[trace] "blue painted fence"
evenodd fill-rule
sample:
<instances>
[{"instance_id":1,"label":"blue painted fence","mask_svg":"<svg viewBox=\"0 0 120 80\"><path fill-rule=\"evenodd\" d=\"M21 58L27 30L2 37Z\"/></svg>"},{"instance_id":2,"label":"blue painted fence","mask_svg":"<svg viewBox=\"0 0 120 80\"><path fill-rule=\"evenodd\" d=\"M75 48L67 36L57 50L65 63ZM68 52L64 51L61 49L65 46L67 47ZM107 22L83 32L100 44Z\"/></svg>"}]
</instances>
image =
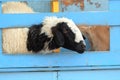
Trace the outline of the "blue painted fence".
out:
<instances>
[{"instance_id":1,"label":"blue painted fence","mask_svg":"<svg viewBox=\"0 0 120 80\"><path fill-rule=\"evenodd\" d=\"M47 16L55 16L62 17L64 16L73 19L73 21L77 24L84 24L93 25L97 24L104 25L110 25L110 51L91 51L87 51L83 54L78 54L75 52L63 49L62 49L61 53L57 54L53 53L54 54L41 55L43 54L24 54L10 55L2 53L2 38L1 36L0 39L0 80L120 80L120 0L109 0L109 2L108 7L109 5L108 11L99 11L93 12L89 11L77 12L68 12L50 13L52 12L45 13L25 14L2 14L1 11L1 1L0 4L0 35L2 36L2 31L1 33L2 28L5 28L15 26L28 26L34 24L40 23L46 15ZM12 0L7 0L10 1Z\"/></svg>"}]
</instances>

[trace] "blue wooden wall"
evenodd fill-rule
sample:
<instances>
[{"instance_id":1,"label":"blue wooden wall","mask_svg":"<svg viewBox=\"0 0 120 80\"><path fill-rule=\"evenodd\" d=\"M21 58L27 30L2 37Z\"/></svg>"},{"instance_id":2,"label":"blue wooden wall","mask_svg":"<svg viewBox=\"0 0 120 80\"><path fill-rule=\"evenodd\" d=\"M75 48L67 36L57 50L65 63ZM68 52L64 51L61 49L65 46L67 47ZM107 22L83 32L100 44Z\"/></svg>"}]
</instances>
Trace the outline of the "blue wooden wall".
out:
<instances>
[{"instance_id":1,"label":"blue wooden wall","mask_svg":"<svg viewBox=\"0 0 120 80\"><path fill-rule=\"evenodd\" d=\"M83 54L78 54L75 52L63 49L62 49L61 53L57 54L53 53L54 54L41 55L43 54L24 54L10 55L2 53L2 37L0 37L0 80L49 80L98 80L120 80L120 0L109 0L108 9L107 11L95 11L71 12L65 12L53 13L49 12L45 13L25 14L4 14L0 13L0 31L0 35L2 35L1 31L3 27L4 28L15 26L28 26L34 24L40 23L46 15L47 16L55 16L62 17L64 16L73 19L73 21L77 24L83 24L94 25L98 24L103 25L110 25L110 51L87 51ZM0 11L1 13L1 6L0 7ZM1 5L1 1L0 4Z\"/></svg>"}]
</instances>

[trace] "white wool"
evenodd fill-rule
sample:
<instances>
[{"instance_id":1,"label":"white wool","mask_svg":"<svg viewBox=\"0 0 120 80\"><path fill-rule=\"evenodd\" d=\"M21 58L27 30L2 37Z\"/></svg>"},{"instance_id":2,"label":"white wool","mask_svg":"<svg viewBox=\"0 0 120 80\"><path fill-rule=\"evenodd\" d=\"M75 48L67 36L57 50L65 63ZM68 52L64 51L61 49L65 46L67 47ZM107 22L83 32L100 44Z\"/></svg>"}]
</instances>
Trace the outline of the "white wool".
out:
<instances>
[{"instance_id":1,"label":"white wool","mask_svg":"<svg viewBox=\"0 0 120 80\"><path fill-rule=\"evenodd\" d=\"M12 28L8 29L4 29L2 30L3 42L3 51L6 53L17 53L21 52L26 53L28 52L26 46L26 42L27 38L28 28Z\"/></svg>"},{"instance_id":2,"label":"white wool","mask_svg":"<svg viewBox=\"0 0 120 80\"><path fill-rule=\"evenodd\" d=\"M2 37L3 43L2 41L3 45L3 52L6 53L11 53L9 54L13 53L11 54L18 53L30 53L32 52L27 50L27 44L26 46L27 42L26 44L27 40L28 34L29 29L27 28L6 28L8 29L3 29L2 32L3 39ZM48 42L47 44L46 42L44 48L46 48L38 53L45 53L43 54L50 53L52 52L52 50L49 50L47 46Z\"/></svg>"},{"instance_id":3,"label":"white wool","mask_svg":"<svg viewBox=\"0 0 120 80\"><path fill-rule=\"evenodd\" d=\"M56 26L58 22L57 23L58 19L59 18L52 16L54 17L46 17L43 22L43 27L41 29L41 33L45 33L45 34L49 36L47 37L53 37L53 35L51 29L51 28Z\"/></svg>"},{"instance_id":4,"label":"white wool","mask_svg":"<svg viewBox=\"0 0 120 80\"><path fill-rule=\"evenodd\" d=\"M25 4L27 3L19 2L7 2L3 4L2 5L2 12L5 13L34 13L34 11L27 5Z\"/></svg>"},{"instance_id":5,"label":"white wool","mask_svg":"<svg viewBox=\"0 0 120 80\"><path fill-rule=\"evenodd\" d=\"M56 26L58 23L62 22L66 22L68 26L72 31L75 35L75 42L79 43L82 39L83 41L83 37L82 34L79 29L74 23L71 19L69 19L62 17L64 18L50 17L46 17L44 21L43 22L44 27L42 27L42 33L46 33L46 35L48 35L50 37L54 36L53 35L51 29L51 28Z\"/></svg>"}]
</instances>

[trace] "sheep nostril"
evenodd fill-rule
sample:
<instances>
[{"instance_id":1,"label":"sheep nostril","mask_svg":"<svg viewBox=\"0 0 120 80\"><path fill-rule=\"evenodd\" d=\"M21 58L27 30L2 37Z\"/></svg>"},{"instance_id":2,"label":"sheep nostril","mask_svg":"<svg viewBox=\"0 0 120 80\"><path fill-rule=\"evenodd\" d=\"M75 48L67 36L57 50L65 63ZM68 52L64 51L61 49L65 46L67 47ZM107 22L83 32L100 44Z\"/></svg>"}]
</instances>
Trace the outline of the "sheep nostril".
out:
<instances>
[{"instance_id":1,"label":"sheep nostril","mask_svg":"<svg viewBox=\"0 0 120 80\"><path fill-rule=\"evenodd\" d=\"M84 41L80 41L80 48L85 49L86 47L86 45L82 42Z\"/></svg>"},{"instance_id":2,"label":"sheep nostril","mask_svg":"<svg viewBox=\"0 0 120 80\"><path fill-rule=\"evenodd\" d=\"M82 44L81 47L83 49L87 48L86 47L86 46Z\"/></svg>"}]
</instances>

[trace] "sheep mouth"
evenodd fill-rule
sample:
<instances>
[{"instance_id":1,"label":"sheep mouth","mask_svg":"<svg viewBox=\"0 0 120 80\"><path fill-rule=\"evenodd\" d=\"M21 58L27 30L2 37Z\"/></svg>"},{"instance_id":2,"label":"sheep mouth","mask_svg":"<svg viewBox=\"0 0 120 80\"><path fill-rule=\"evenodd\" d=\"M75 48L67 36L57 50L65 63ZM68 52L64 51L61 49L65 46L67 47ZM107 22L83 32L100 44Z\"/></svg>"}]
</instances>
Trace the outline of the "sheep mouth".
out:
<instances>
[{"instance_id":1,"label":"sheep mouth","mask_svg":"<svg viewBox=\"0 0 120 80\"><path fill-rule=\"evenodd\" d=\"M80 41L80 44L75 47L77 48L75 48L78 53L82 53L86 50L86 46L83 41Z\"/></svg>"},{"instance_id":2,"label":"sheep mouth","mask_svg":"<svg viewBox=\"0 0 120 80\"><path fill-rule=\"evenodd\" d=\"M83 50L77 50L78 54L79 52L80 54L85 52L85 49L81 49Z\"/></svg>"}]
</instances>

